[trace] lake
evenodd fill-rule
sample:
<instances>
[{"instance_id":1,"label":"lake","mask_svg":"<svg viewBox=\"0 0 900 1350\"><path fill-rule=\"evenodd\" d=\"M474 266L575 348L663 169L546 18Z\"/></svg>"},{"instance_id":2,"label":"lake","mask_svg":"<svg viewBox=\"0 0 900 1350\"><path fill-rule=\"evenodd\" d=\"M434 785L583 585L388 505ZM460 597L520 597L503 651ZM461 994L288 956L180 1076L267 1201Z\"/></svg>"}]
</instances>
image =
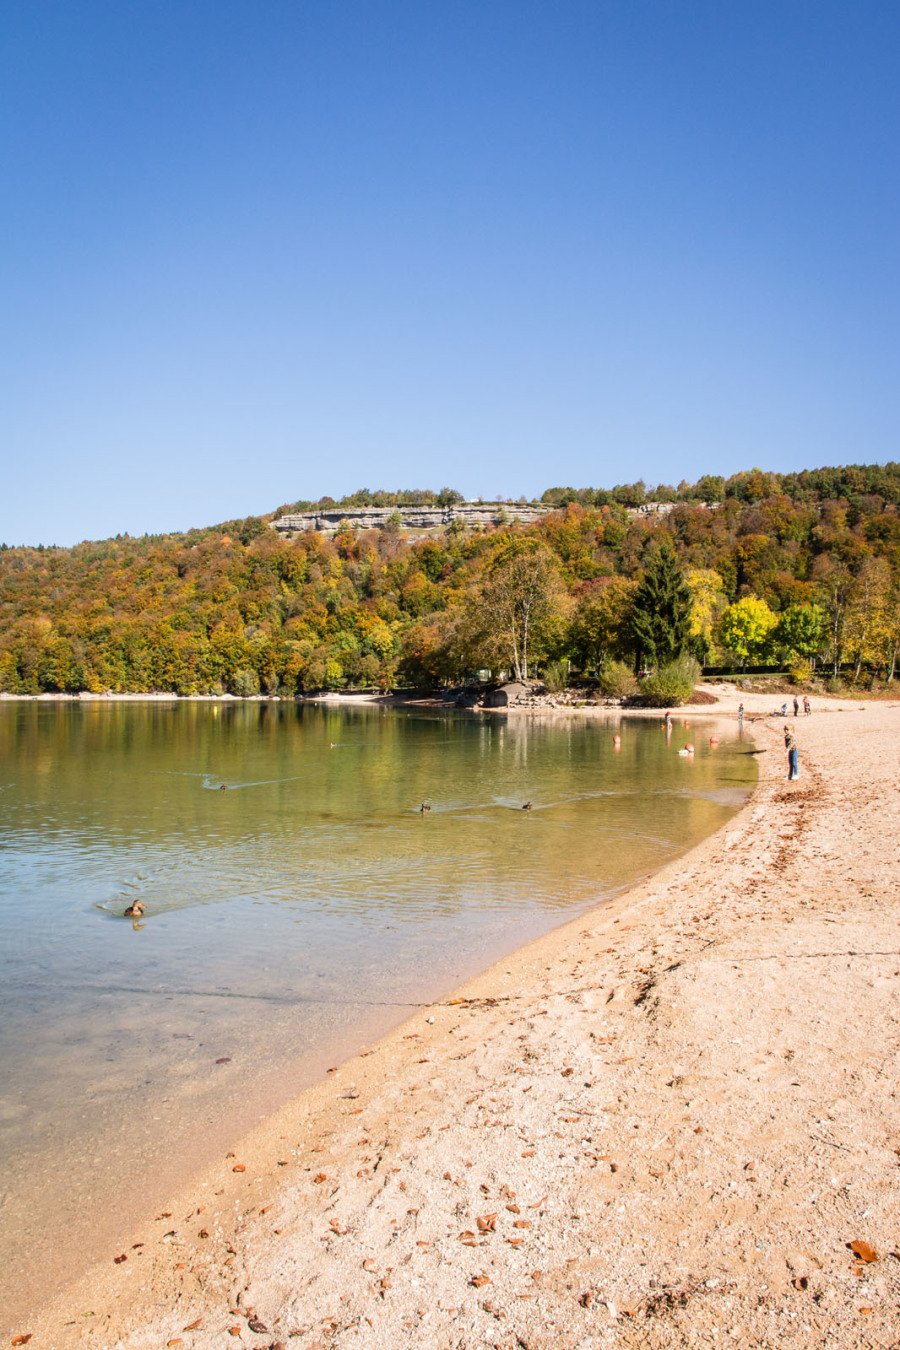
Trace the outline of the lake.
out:
<instances>
[{"instance_id":1,"label":"lake","mask_svg":"<svg viewBox=\"0 0 900 1350\"><path fill-rule=\"evenodd\" d=\"M718 724L719 747L709 747L710 722L666 735L657 720L471 714L430 708L259 703L0 702L0 1107L3 1305L22 1309L101 1255L196 1168L340 1059L490 962L671 860L724 823L752 791L757 771L733 724ZM146 908L134 924L122 912L138 899ZM676 749L693 738L698 753L687 760Z\"/></svg>"}]
</instances>

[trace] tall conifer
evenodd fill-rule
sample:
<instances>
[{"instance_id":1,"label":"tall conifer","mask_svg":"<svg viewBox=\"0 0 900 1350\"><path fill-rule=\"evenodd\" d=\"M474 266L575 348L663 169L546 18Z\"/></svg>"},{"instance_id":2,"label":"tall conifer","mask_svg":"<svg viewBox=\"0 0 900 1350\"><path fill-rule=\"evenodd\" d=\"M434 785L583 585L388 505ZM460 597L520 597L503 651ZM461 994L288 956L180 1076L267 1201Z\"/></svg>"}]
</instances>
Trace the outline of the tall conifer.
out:
<instances>
[{"instance_id":1,"label":"tall conifer","mask_svg":"<svg viewBox=\"0 0 900 1350\"><path fill-rule=\"evenodd\" d=\"M641 662L663 665L676 660L687 651L690 639L691 597L671 544L664 542L652 556L635 594L632 622L632 630Z\"/></svg>"}]
</instances>

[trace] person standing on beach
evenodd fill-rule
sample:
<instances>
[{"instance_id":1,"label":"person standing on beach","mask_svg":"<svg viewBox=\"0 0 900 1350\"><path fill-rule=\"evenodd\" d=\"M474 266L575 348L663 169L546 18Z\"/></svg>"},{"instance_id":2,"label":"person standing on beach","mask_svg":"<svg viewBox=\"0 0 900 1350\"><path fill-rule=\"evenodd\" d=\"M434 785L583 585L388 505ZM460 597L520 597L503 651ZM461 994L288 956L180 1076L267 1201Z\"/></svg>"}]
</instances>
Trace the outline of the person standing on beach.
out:
<instances>
[{"instance_id":1,"label":"person standing on beach","mask_svg":"<svg viewBox=\"0 0 900 1350\"><path fill-rule=\"evenodd\" d=\"M792 736L788 748L788 762L789 768L788 781L796 781L799 777L799 750Z\"/></svg>"},{"instance_id":2,"label":"person standing on beach","mask_svg":"<svg viewBox=\"0 0 900 1350\"><path fill-rule=\"evenodd\" d=\"M800 704L796 694L793 699L793 714L795 718L798 716Z\"/></svg>"},{"instance_id":3,"label":"person standing on beach","mask_svg":"<svg viewBox=\"0 0 900 1350\"><path fill-rule=\"evenodd\" d=\"M744 715L744 707L743 703L740 703L738 711L739 729L742 730L743 721Z\"/></svg>"},{"instance_id":4,"label":"person standing on beach","mask_svg":"<svg viewBox=\"0 0 900 1350\"><path fill-rule=\"evenodd\" d=\"M803 700L804 714L808 716L811 712L811 705L808 696L804 696Z\"/></svg>"}]
</instances>

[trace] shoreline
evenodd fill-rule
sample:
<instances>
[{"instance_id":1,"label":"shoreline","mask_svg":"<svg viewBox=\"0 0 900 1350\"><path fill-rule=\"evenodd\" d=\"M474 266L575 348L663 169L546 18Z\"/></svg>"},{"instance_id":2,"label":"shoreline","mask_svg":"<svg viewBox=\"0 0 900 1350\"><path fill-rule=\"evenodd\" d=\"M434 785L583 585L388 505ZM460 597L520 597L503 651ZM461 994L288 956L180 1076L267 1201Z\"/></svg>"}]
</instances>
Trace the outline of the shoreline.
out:
<instances>
[{"instance_id":1,"label":"shoreline","mask_svg":"<svg viewBox=\"0 0 900 1350\"><path fill-rule=\"evenodd\" d=\"M782 887L786 856L828 799L816 759L797 788L782 786L779 725L762 726L760 783L749 803L720 831L611 902L567 922L466 982L452 997L422 1010L262 1123L236 1147L241 1163L218 1160L170 1205L174 1237L165 1221L143 1224L128 1262L103 1264L13 1334L34 1333L34 1346L183 1344L204 1350L235 1324L248 1344L337 1345L417 1344L484 1343L483 1326L495 1326L499 1343L509 1343L513 1326L528 1346L573 1346L579 1337L549 1330L555 1314L612 1344L667 1345L689 1302L710 1310L737 1296L734 1276L707 1275L698 1296L695 1271L677 1276L678 1222L669 1218L672 1251L643 1289L634 1288L634 1270L612 1270L606 1231L584 1242L584 1221L618 1231L618 1204L636 1184L645 1203L679 1165L678 1116L715 1114L716 1101L677 1063L648 1090L625 1065L659 1055L661 989L680 984L688 957L701 970L703 951L745 939L752 915L735 926L702 879L707 868L731 869L729 904L746 907L746 892ZM797 719L804 743L852 740L860 719ZM693 1085L658 1142L644 1137L645 1121L688 1082ZM895 708L876 703L866 714L896 760L900 727ZM747 1148L748 1159L736 1160L728 1181L751 1192L760 1166ZM678 1205L694 1203L702 1222L692 1238L701 1251L710 1245L703 1199L696 1186ZM753 845L761 828L778 830L790 812L788 839L773 852ZM648 1338L646 1319L654 1289L679 1293L652 1315L661 1339ZM795 1309L784 1258L766 1284ZM677 710L677 718L728 715L725 699L719 705ZM719 1014L718 1000L706 998L693 1015L705 1022ZM503 1187L529 1197L514 1221ZM713 912L682 926L682 911L713 904ZM821 1259L793 1251L793 1265L815 1271ZM893 859L879 882L887 895L898 869ZM543 1267L539 1281L524 1272L525 1254ZM508 1097L530 1095L510 1120ZM799 906L816 909L814 880ZM887 1323L869 1319L860 1335L893 1326ZM421 1283L443 1292L435 1310ZM800 1345L828 1344L814 1329ZM251 1309L270 1332L253 1334ZM743 696L749 718L752 700L772 704L769 696ZM574 1185L578 1214L562 1202ZM815 915L786 915L783 929ZM890 850L894 834L882 824L880 838ZM495 1214L487 1229L476 1223L484 1210ZM639 1053L610 1058L612 1045ZM644 1171L633 1162L645 1143ZM577 1275L578 1296L564 1288ZM279 1226L261 1217L271 1207ZM691 1059L688 1040L676 1052Z\"/></svg>"}]
</instances>

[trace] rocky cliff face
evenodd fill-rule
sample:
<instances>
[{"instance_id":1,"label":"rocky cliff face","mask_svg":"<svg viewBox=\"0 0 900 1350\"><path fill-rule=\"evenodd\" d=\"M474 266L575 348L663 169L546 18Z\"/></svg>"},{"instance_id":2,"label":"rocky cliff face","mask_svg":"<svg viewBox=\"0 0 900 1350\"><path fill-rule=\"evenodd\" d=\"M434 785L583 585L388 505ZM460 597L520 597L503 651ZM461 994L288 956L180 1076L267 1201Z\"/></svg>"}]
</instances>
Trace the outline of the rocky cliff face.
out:
<instances>
[{"instance_id":1,"label":"rocky cliff face","mask_svg":"<svg viewBox=\"0 0 900 1350\"><path fill-rule=\"evenodd\" d=\"M334 533L346 527L357 530L382 529L392 517L400 516L401 528L422 530L445 528L455 521L469 527L489 525L501 517L526 523L539 519L553 508L513 503L477 503L459 503L453 506L359 507L344 507L324 508L286 515L275 520L271 526L280 532L291 533L315 530L324 533Z\"/></svg>"}]
</instances>

